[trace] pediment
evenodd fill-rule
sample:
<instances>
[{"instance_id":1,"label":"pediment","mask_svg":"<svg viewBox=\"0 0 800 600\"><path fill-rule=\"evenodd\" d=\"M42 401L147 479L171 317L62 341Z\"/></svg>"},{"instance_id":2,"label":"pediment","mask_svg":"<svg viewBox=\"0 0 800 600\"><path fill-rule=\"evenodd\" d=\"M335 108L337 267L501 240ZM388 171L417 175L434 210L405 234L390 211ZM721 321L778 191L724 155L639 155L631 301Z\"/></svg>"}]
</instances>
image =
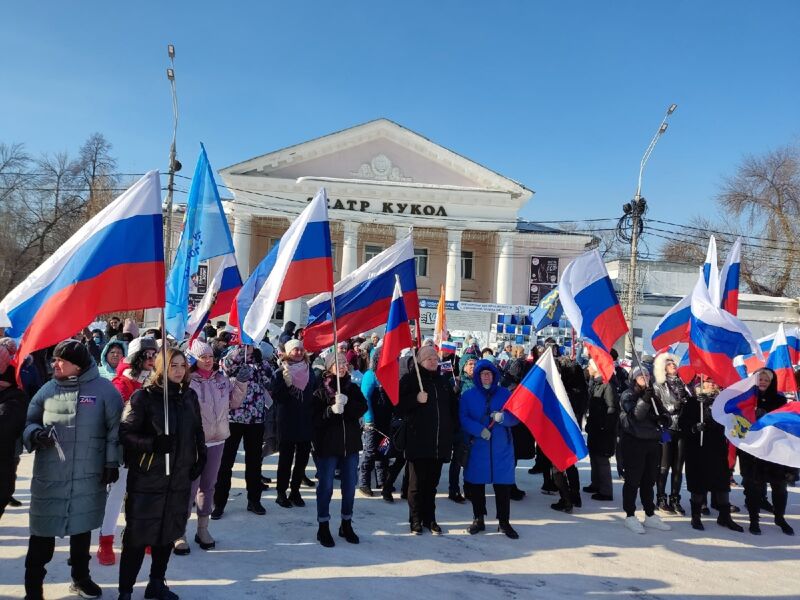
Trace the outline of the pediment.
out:
<instances>
[{"instance_id":1,"label":"pediment","mask_svg":"<svg viewBox=\"0 0 800 600\"><path fill-rule=\"evenodd\" d=\"M520 184L497 173L387 119L380 119L254 158L221 170L222 175L240 175L294 180L300 177L321 177L354 180L460 187L509 191L513 196L529 198L532 192Z\"/></svg>"}]
</instances>

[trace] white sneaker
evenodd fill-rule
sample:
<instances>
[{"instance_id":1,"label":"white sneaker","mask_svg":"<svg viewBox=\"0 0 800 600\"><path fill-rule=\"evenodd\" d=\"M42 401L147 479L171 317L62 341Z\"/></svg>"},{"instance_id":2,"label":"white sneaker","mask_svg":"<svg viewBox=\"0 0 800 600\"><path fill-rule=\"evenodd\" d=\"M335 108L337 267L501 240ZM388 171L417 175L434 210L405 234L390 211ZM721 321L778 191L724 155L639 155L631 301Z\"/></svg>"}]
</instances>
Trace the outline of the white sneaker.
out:
<instances>
[{"instance_id":1,"label":"white sneaker","mask_svg":"<svg viewBox=\"0 0 800 600\"><path fill-rule=\"evenodd\" d=\"M641 522L634 516L626 517L624 523L627 528L633 532L639 534L644 534L645 530Z\"/></svg>"},{"instance_id":2,"label":"white sneaker","mask_svg":"<svg viewBox=\"0 0 800 600\"><path fill-rule=\"evenodd\" d=\"M671 526L662 521L662 519L657 515L655 514L651 516L646 516L643 524L646 527L663 531L667 531L671 530Z\"/></svg>"}]
</instances>

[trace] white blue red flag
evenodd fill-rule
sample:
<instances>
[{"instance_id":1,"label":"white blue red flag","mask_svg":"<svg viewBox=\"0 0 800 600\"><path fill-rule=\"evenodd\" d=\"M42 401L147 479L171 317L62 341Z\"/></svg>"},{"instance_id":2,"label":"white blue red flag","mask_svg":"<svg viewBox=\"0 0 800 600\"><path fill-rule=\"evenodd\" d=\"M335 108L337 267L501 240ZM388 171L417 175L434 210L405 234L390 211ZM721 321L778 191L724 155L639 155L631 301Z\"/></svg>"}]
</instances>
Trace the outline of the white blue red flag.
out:
<instances>
[{"instance_id":1,"label":"white blue red flag","mask_svg":"<svg viewBox=\"0 0 800 600\"><path fill-rule=\"evenodd\" d=\"M550 348L548 348L521 382L514 390L504 407L526 425L545 454L559 471L563 471L588 455L588 449L574 414Z\"/></svg>"},{"instance_id":2,"label":"white blue red flag","mask_svg":"<svg viewBox=\"0 0 800 600\"><path fill-rule=\"evenodd\" d=\"M786 336L784 330L783 324L780 324L774 338L772 346L768 357L766 361L766 367L774 371L777 379L777 390L783 393L797 393L797 386Z\"/></svg>"},{"instance_id":3,"label":"white blue red flag","mask_svg":"<svg viewBox=\"0 0 800 600\"><path fill-rule=\"evenodd\" d=\"M730 250L725 262L720 273L720 281L721 307L736 317L738 313L738 303L740 276L741 250L742 243L741 238L737 238Z\"/></svg>"},{"instance_id":4,"label":"white blue red flag","mask_svg":"<svg viewBox=\"0 0 800 600\"><path fill-rule=\"evenodd\" d=\"M628 331L621 307L602 259L598 251L594 250L575 258L565 269L558 286L559 296L564 312L597 365L605 382L609 381L614 372L613 362L609 353L615 342Z\"/></svg>"},{"instance_id":5,"label":"white blue red flag","mask_svg":"<svg viewBox=\"0 0 800 600\"><path fill-rule=\"evenodd\" d=\"M774 333L758 339L758 344L763 356L764 360L760 359L756 354L750 353L742 356L740 361L746 369L746 373L752 373L766 365L766 360L769 356L776 336L778 334ZM784 330L790 358L792 365L796 365L800 364L800 327L795 327Z\"/></svg>"},{"instance_id":6,"label":"white blue red flag","mask_svg":"<svg viewBox=\"0 0 800 600\"><path fill-rule=\"evenodd\" d=\"M691 295L687 295L668 311L655 328L651 338L652 345L657 352L661 351L668 347L678 343L687 342L689 339L689 325L691 313Z\"/></svg>"},{"instance_id":7,"label":"white blue red flag","mask_svg":"<svg viewBox=\"0 0 800 600\"><path fill-rule=\"evenodd\" d=\"M710 236L707 254L703 267L703 278L711 300L718 306L721 306L720 283L718 265L716 242L714 235Z\"/></svg>"},{"instance_id":8,"label":"white blue red flag","mask_svg":"<svg viewBox=\"0 0 800 600\"><path fill-rule=\"evenodd\" d=\"M227 254L210 260L208 265L209 271L209 279L206 292L190 314L186 326L186 332L192 339L197 336L203 327L210 319L228 313L234 298L242 286L242 282L234 254Z\"/></svg>"},{"instance_id":9,"label":"white blue red flag","mask_svg":"<svg viewBox=\"0 0 800 600\"><path fill-rule=\"evenodd\" d=\"M736 447L758 458L791 467L800 467L800 402L789 402L783 406L756 419L757 393L757 374L753 374L721 391L712 406L712 417L725 428L726 437Z\"/></svg>"},{"instance_id":10,"label":"white blue red flag","mask_svg":"<svg viewBox=\"0 0 800 600\"><path fill-rule=\"evenodd\" d=\"M278 302L295 299L305 295L320 292L330 292L333 288L331 241L327 207L327 193L322 187L310 203L292 223L279 242L255 269L239 291L231 307L230 325L239 326L241 341L249 344L260 342L267 330L275 308Z\"/></svg>"},{"instance_id":11,"label":"white blue red flag","mask_svg":"<svg viewBox=\"0 0 800 600\"><path fill-rule=\"evenodd\" d=\"M758 346L749 329L744 323L714 303L709 296L709 291L701 273L692 295L691 311L689 353L692 365L700 373L711 376L720 386L726 387L740 380L739 375L732 361L737 355L752 352L760 353Z\"/></svg>"},{"instance_id":12,"label":"white blue red flag","mask_svg":"<svg viewBox=\"0 0 800 600\"><path fill-rule=\"evenodd\" d=\"M400 278L397 276L391 302L378 366L375 373L390 401L396 406L399 402L399 366L398 361L402 350L412 346L412 341Z\"/></svg>"},{"instance_id":13,"label":"white blue red flag","mask_svg":"<svg viewBox=\"0 0 800 600\"><path fill-rule=\"evenodd\" d=\"M338 282L334 288L337 334L339 339L347 339L365 331L381 326L387 322L395 283L395 275L399 275L408 318L419 319L419 305L415 272L413 239L409 236L388 248ZM304 346L311 352L318 351L333 345L333 326L330 294L321 294L308 301L309 311L308 323L304 331Z\"/></svg>"},{"instance_id":14,"label":"white blue red flag","mask_svg":"<svg viewBox=\"0 0 800 600\"><path fill-rule=\"evenodd\" d=\"M162 207L159 173L152 170L86 223L54 253L0 302L0 320L10 323L5 335L19 340L19 366L31 352L54 345L72 336L94 320L98 314L163 306L165 297Z\"/></svg>"},{"instance_id":15,"label":"white blue red flag","mask_svg":"<svg viewBox=\"0 0 800 600\"><path fill-rule=\"evenodd\" d=\"M200 264L212 258L227 254L233 255L234 250L230 231L213 174L204 146L201 143L201 150L193 177L187 201L186 210L181 237L177 247L175 258L167 280L165 316L167 332L180 341L188 334L193 334L195 330L186 326L190 319L188 306L191 281L199 272Z\"/></svg>"}]
</instances>

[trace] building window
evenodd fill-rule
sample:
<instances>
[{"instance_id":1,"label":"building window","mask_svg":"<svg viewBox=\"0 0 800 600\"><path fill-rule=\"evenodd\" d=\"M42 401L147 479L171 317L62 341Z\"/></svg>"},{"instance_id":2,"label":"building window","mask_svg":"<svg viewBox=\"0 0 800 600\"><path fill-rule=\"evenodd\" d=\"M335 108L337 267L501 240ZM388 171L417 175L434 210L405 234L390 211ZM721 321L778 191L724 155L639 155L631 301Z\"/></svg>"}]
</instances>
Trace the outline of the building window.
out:
<instances>
[{"instance_id":1,"label":"building window","mask_svg":"<svg viewBox=\"0 0 800 600\"><path fill-rule=\"evenodd\" d=\"M384 249L383 247L376 245L365 244L364 251L364 263L370 260L382 252Z\"/></svg>"},{"instance_id":2,"label":"building window","mask_svg":"<svg viewBox=\"0 0 800 600\"><path fill-rule=\"evenodd\" d=\"M269 248L268 252L271 252L280 242L281 238L270 238L269 243Z\"/></svg>"},{"instance_id":3,"label":"building window","mask_svg":"<svg viewBox=\"0 0 800 600\"><path fill-rule=\"evenodd\" d=\"M461 263L462 278L465 279L472 280L474 277L474 253L471 251L461 251L461 257L462 265Z\"/></svg>"},{"instance_id":4,"label":"building window","mask_svg":"<svg viewBox=\"0 0 800 600\"><path fill-rule=\"evenodd\" d=\"M417 277L427 277L428 273L428 250L424 248L414 248L415 268L415 273Z\"/></svg>"}]
</instances>

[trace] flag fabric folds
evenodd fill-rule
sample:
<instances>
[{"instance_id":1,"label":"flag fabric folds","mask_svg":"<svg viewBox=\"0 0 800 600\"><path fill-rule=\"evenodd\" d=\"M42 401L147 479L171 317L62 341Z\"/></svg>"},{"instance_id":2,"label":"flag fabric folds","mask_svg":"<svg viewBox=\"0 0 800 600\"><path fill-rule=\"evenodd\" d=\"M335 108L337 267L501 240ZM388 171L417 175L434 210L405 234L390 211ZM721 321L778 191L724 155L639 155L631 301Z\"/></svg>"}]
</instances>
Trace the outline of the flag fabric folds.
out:
<instances>
[{"instance_id":1,"label":"flag fabric folds","mask_svg":"<svg viewBox=\"0 0 800 600\"><path fill-rule=\"evenodd\" d=\"M742 241L741 238L737 238L730 250L720 274L721 307L736 317L738 313L738 303L740 276L741 250Z\"/></svg>"},{"instance_id":2,"label":"flag fabric folds","mask_svg":"<svg viewBox=\"0 0 800 600\"><path fill-rule=\"evenodd\" d=\"M766 365L765 361L769 356L774 340L777 334L774 333L758 339L758 345L762 352L764 360L760 359L756 354L752 353L741 356L741 361L746 369L747 373L752 373ZM800 364L800 327L793 327L785 330L785 335L787 343L791 364L796 365Z\"/></svg>"},{"instance_id":3,"label":"flag fabric folds","mask_svg":"<svg viewBox=\"0 0 800 600\"><path fill-rule=\"evenodd\" d=\"M376 370L376 376L393 405L399 405L399 359L401 350L412 346L412 342L408 318L399 277L397 277L389 310L388 318L378 366Z\"/></svg>"},{"instance_id":4,"label":"flag fabric folds","mask_svg":"<svg viewBox=\"0 0 800 600\"><path fill-rule=\"evenodd\" d=\"M666 313L656 326L652 335L651 340L654 349L659 352L672 345L683 342L687 342L689 338L689 325L691 313L691 294L686 296L682 299Z\"/></svg>"},{"instance_id":5,"label":"flag fabric folds","mask_svg":"<svg viewBox=\"0 0 800 600\"><path fill-rule=\"evenodd\" d=\"M720 287L716 242L715 238L712 234L709 239L709 243L706 258L703 267L703 278L710 297L713 303L717 306L721 306Z\"/></svg>"},{"instance_id":6,"label":"flag fabric folds","mask_svg":"<svg viewBox=\"0 0 800 600\"><path fill-rule=\"evenodd\" d=\"M601 354L608 354L616 341L628 331L621 307L602 259L598 251L594 250L575 258L565 269L558 287L559 297L565 313L579 337L584 339L587 350L599 367L604 381L608 382L613 374L613 368L609 370L607 365L614 363Z\"/></svg>"},{"instance_id":7,"label":"flag fabric folds","mask_svg":"<svg viewBox=\"0 0 800 600\"><path fill-rule=\"evenodd\" d=\"M563 313L563 309L559 300L559 294L558 289L554 289L543 297L536 308L529 315L532 327L535 331L539 331L545 327L558 324Z\"/></svg>"},{"instance_id":8,"label":"flag fabric folds","mask_svg":"<svg viewBox=\"0 0 800 600\"><path fill-rule=\"evenodd\" d=\"M211 319L229 312L232 302L242 285L241 279L234 254L227 254L209 261L209 270L210 278L207 286L207 290L202 299L190 314L185 329L190 338L195 338L204 325Z\"/></svg>"},{"instance_id":9,"label":"flag fabric folds","mask_svg":"<svg viewBox=\"0 0 800 600\"><path fill-rule=\"evenodd\" d=\"M230 230L219 196L218 190L204 146L202 145L188 196L182 234L176 250L175 258L167 280L165 316L167 332L178 340L182 340L187 333L194 333L187 328L189 317L188 303L191 278L197 274L201 263L217 256L234 253Z\"/></svg>"},{"instance_id":10,"label":"flag fabric folds","mask_svg":"<svg viewBox=\"0 0 800 600\"><path fill-rule=\"evenodd\" d=\"M725 428L726 437L736 447L758 458L791 467L800 468L800 402L789 402L785 405L756 419L757 393L757 374L753 374L721 391L712 405L712 417Z\"/></svg>"},{"instance_id":11,"label":"flag fabric folds","mask_svg":"<svg viewBox=\"0 0 800 600\"><path fill-rule=\"evenodd\" d=\"M587 455L588 450L573 412L554 359L549 347L512 393L504 407L526 425L544 452L551 460L556 469L563 471Z\"/></svg>"},{"instance_id":12,"label":"flag fabric folds","mask_svg":"<svg viewBox=\"0 0 800 600\"><path fill-rule=\"evenodd\" d=\"M774 371L777 379L777 385L778 391L785 393L789 392L794 393L798 392L791 359L783 324L780 324L777 331L768 357L766 361L766 367Z\"/></svg>"},{"instance_id":13,"label":"flag fabric folds","mask_svg":"<svg viewBox=\"0 0 800 600\"><path fill-rule=\"evenodd\" d=\"M434 325L434 334L433 336L434 346L440 353L442 350L442 344L445 339L447 334L446 313L446 306L444 285L440 285L440 295L437 307L436 317Z\"/></svg>"},{"instance_id":14,"label":"flag fabric folds","mask_svg":"<svg viewBox=\"0 0 800 600\"><path fill-rule=\"evenodd\" d=\"M692 366L699 372L711 376L721 387L726 387L740 380L739 375L733 364L734 357L751 351L759 353L758 346L749 329L742 321L720 308L718 304L712 302L702 273L692 293L689 349Z\"/></svg>"},{"instance_id":15,"label":"flag fabric folds","mask_svg":"<svg viewBox=\"0 0 800 600\"><path fill-rule=\"evenodd\" d=\"M242 341L249 344L261 341L268 327L275 308L278 302L295 299L305 295L321 292L330 292L333 288L332 262L330 229L328 219L326 190L321 188L310 203L292 223L277 244L258 265L239 291L231 308L230 322L238 324Z\"/></svg>"},{"instance_id":16,"label":"flag fabric folds","mask_svg":"<svg viewBox=\"0 0 800 600\"><path fill-rule=\"evenodd\" d=\"M386 324L395 284L395 275L399 275L408 318L419 319L419 307L415 271L413 242L410 236L388 248L338 282L334 288L337 332L339 339L347 339L357 334ZM311 352L322 350L333 344L333 326L330 294L321 294L308 301L309 317L304 333L304 347Z\"/></svg>"},{"instance_id":17,"label":"flag fabric folds","mask_svg":"<svg viewBox=\"0 0 800 600\"><path fill-rule=\"evenodd\" d=\"M19 364L33 351L51 346L72 336L93 321L98 314L115 311L134 310L164 306L165 297L162 206L159 173L151 170L115 200L86 223L54 253L0 302L0 320L11 323L5 335L19 340Z\"/></svg>"}]
</instances>

